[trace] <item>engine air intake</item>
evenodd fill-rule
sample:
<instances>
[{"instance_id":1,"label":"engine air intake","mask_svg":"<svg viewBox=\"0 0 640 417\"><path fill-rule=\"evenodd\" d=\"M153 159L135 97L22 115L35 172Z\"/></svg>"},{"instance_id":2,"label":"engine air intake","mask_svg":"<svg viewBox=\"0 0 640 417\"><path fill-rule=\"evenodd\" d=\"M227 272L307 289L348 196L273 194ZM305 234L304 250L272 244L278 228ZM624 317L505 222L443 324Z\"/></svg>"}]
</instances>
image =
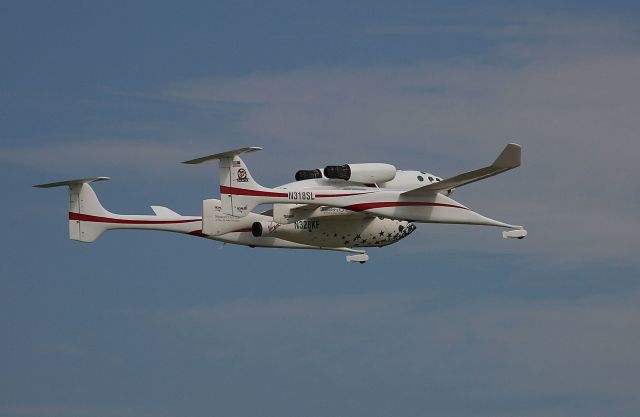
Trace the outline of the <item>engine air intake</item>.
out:
<instances>
[{"instance_id":1,"label":"engine air intake","mask_svg":"<svg viewBox=\"0 0 640 417\"><path fill-rule=\"evenodd\" d=\"M254 222L252 225L251 232L252 230L252 235L255 237L261 237L263 232L263 228L261 223L259 222Z\"/></svg>"},{"instance_id":2,"label":"engine air intake","mask_svg":"<svg viewBox=\"0 0 640 417\"><path fill-rule=\"evenodd\" d=\"M296 181L306 180L311 179L321 178L323 177L322 173L319 169L315 169L313 170L300 170L296 172L295 177Z\"/></svg>"},{"instance_id":3,"label":"engine air intake","mask_svg":"<svg viewBox=\"0 0 640 417\"><path fill-rule=\"evenodd\" d=\"M333 179L342 179L348 181L351 177L351 170L349 164L337 166L326 166L324 169L324 173L325 177Z\"/></svg>"}]
</instances>

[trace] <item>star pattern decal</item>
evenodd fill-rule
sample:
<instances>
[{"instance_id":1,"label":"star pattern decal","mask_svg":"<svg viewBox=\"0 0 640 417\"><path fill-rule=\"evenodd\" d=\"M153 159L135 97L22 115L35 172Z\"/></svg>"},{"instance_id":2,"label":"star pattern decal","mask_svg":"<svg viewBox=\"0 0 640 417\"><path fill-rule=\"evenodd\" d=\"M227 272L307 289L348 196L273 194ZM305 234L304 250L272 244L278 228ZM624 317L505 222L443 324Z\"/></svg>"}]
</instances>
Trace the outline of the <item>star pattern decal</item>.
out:
<instances>
[{"instance_id":1,"label":"star pattern decal","mask_svg":"<svg viewBox=\"0 0 640 417\"><path fill-rule=\"evenodd\" d=\"M375 230L365 230L367 227L355 227L350 230L344 230L344 235L335 230L335 232L318 230L316 235L318 239L313 239L313 243L321 246L330 243L337 246L354 247L383 247L394 243L402 239L413 232L417 228L412 223L400 222L394 222L392 227L383 227L376 232Z\"/></svg>"}]
</instances>

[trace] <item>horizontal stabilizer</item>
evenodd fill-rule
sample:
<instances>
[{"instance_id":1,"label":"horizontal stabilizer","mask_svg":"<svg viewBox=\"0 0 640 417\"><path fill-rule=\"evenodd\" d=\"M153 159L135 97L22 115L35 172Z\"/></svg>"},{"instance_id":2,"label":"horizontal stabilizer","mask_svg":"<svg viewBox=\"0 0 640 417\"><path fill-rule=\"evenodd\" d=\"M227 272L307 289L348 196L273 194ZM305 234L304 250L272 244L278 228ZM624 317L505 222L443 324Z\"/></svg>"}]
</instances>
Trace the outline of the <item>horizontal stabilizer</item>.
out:
<instances>
[{"instance_id":1,"label":"horizontal stabilizer","mask_svg":"<svg viewBox=\"0 0 640 417\"><path fill-rule=\"evenodd\" d=\"M79 179L69 180L35 185L32 187L43 188L49 188L63 186L70 186L83 184L85 183L89 183L97 181L108 180L111 178L102 176L100 177L90 177Z\"/></svg>"},{"instance_id":2,"label":"horizontal stabilizer","mask_svg":"<svg viewBox=\"0 0 640 417\"><path fill-rule=\"evenodd\" d=\"M402 194L405 196L413 196L442 191L452 189L484 179L501 173L517 167L521 165L521 146L510 142L503 150L493 163L489 166L472 171L460 174L453 177L408 191Z\"/></svg>"},{"instance_id":3,"label":"horizontal stabilizer","mask_svg":"<svg viewBox=\"0 0 640 417\"><path fill-rule=\"evenodd\" d=\"M185 164L198 164L212 160L218 160L226 158L232 158L235 156L245 153L260 150L263 148L259 147L244 147L238 149L210 155L186 161L182 162Z\"/></svg>"}]
</instances>

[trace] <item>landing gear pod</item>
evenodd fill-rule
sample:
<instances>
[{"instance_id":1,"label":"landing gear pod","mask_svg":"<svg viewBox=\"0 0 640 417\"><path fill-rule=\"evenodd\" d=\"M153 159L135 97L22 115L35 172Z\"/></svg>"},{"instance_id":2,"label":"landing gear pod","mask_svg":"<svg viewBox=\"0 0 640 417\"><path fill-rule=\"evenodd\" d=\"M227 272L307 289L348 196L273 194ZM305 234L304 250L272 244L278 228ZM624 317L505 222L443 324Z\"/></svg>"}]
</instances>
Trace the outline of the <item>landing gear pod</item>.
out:
<instances>
[{"instance_id":1,"label":"landing gear pod","mask_svg":"<svg viewBox=\"0 0 640 417\"><path fill-rule=\"evenodd\" d=\"M513 238L522 239L527 236L527 232L525 229L521 228L522 229L517 229L509 231L504 231L502 232L503 238Z\"/></svg>"},{"instance_id":2,"label":"landing gear pod","mask_svg":"<svg viewBox=\"0 0 640 417\"><path fill-rule=\"evenodd\" d=\"M347 255L346 258L347 262L357 262L363 264L369 260L369 257L367 253L360 253L352 255Z\"/></svg>"},{"instance_id":3,"label":"landing gear pod","mask_svg":"<svg viewBox=\"0 0 640 417\"><path fill-rule=\"evenodd\" d=\"M396 175L396 169L393 165L381 163L365 163L363 164L349 164L334 166L326 166L323 171L325 177L335 179L341 179L354 182L378 184L393 180Z\"/></svg>"}]
</instances>

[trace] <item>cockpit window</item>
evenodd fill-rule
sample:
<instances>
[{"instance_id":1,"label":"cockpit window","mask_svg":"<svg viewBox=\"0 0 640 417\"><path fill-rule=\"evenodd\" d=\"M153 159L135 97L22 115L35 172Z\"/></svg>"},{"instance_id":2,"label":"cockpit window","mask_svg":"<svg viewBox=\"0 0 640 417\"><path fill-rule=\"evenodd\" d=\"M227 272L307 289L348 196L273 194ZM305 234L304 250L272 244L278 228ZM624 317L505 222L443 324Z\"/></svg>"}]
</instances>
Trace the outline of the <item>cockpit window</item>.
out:
<instances>
[{"instance_id":1,"label":"cockpit window","mask_svg":"<svg viewBox=\"0 0 640 417\"><path fill-rule=\"evenodd\" d=\"M425 179L421 176L417 176L417 179L421 182L425 181L423 180Z\"/></svg>"}]
</instances>

